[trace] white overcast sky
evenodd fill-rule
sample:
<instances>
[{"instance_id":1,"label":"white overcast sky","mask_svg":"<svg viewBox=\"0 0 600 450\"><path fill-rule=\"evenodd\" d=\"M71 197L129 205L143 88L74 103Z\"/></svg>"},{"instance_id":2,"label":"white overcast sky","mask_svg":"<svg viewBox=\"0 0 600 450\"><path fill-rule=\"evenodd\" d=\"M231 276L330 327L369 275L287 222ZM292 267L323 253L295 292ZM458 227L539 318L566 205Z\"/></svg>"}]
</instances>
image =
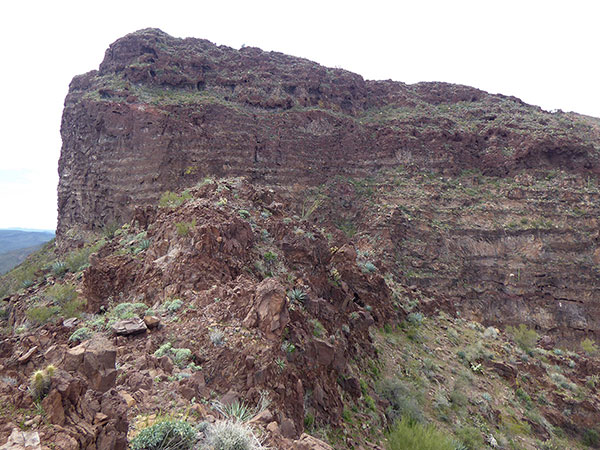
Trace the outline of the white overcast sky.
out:
<instances>
[{"instance_id":1,"label":"white overcast sky","mask_svg":"<svg viewBox=\"0 0 600 450\"><path fill-rule=\"evenodd\" d=\"M378 1L249 1L106 0L100 1L46 1L2 1L0 8L0 85L2 89L0 167L0 228L15 227L54 229L56 222L57 163L61 146L59 130L63 103L71 77L98 67L109 44L125 34L145 27L157 27L174 36L203 38L235 48L246 45L307 58L327 66L346 68L368 79L391 79L411 83L421 81L446 81L474 86L490 92L513 95L549 110L557 108L600 117L599 63L600 35L600 1L563 0L477 1L446 0Z\"/></svg>"}]
</instances>

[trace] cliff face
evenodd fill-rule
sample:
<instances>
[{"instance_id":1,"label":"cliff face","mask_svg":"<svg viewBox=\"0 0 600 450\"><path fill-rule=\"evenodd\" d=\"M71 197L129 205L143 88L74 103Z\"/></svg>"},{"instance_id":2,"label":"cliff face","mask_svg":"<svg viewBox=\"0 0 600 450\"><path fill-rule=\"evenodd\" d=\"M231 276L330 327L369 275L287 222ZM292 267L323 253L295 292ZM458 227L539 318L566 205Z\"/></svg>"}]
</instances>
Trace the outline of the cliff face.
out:
<instances>
[{"instance_id":1,"label":"cliff face","mask_svg":"<svg viewBox=\"0 0 600 450\"><path fill-rule=\"evenodd\" d=\"M316 185L338 174L366 176L382 168L404 165L453 173L477 167L487 174L504 175L526 167L556 167L579 172L597 173L600 142L597 124L577 116L547 113L513 98L492 95L470 87L440 83L405 84L391 81L366 81L361 76L339 69L330 69L306 60L253 48L232 49L196 39L176 39L156 29L147 29L123 37L110 46L99 69L74 78L66 100L61 129L63 144L59 166L59 237L74 225L95 229L109 222L131 219L134 205L155 203L161 192L189 187L207 175L248 175L265 183Z\"/></svg>"},{"instance_id":2,"label":"cliff face","mask_svg":"<svg viewBox=\"0 0 600 450\"><path fill-rule=\"evenodd\" d=\"M97 229L108 223L132 220L136 206L155 205L162 192L192 187L207 176L245 176L262 185L278 185L289 194L291 212L300 197L302 213L316 209L313 219L336 227L359 240L362 248L386 271L472 317L493 324L526 324L574 343L589 333L600 334L596 301L599 256L597 222L600 120L569 113L549 113L510 97L489 94L470 87L440 83L405 84L391 81L366 81L358 75L339 69L328 69L310 61L254 48L231 49L196 39L177 39L149 28L123 37L110 46L98 70L73 78L66 101L62 125L63 146L60 161L58 240L64 240L70 228Z\"/></svg>"}]
</instances>

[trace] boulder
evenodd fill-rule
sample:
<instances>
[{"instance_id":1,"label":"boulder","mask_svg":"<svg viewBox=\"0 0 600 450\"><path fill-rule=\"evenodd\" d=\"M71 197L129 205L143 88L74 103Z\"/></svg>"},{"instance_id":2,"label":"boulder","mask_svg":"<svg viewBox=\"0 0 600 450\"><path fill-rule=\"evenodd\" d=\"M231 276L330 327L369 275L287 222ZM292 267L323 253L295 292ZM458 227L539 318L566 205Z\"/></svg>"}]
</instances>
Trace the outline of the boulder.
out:
<instances>
[{"instance_id":1,"label":"boulder","mask_svg":"<svg viewBox=\"0 0 600 450\"><path fill-rule=\"evenodd\" d=\"M12 432L7 441L4 445L0 446L0 450L41 450L41 447L39 435L37 432L32 432L22 431L16 427Z\"/></svg>"},{"instance_id":2,"label":"boulder","mask_svg":"<svg viewBox=\"0 0 600 450\"><path fill-rule=\"evenodd\" d=\"M253 303L249 312L244 320L244 325L248 327L257 327L265 333L266 337L271 339L280 337L283 330L289 322L289 315L286 303L286 292L283 286L276 280L272 278L267 278L260 283L257 287Z\"/></svg>"},{"instance_id":3,"label":"boulder","mask_svg":"<svg viewBox=\"0 0 600 450\"><path fill-rule=\"evenodd\" d=\"M23 364L29 361L34 353L38 350L38 346L35 346L30 349L24 354L20 357L18 358L18 362Z\"/></svg>"},{"instance_id":4,"label":"boulder","mask_svg":"<svg viewBox=\"0 0 600 450\"><path fill-rule=\"evenodd\" d=\"M111 326L112 331L117 335L125 336L130 335L142 333L146 332L148 328L145 322L141 319L137 317L133 317L135 318L126 319L119 321L115 323Z\"/></svg>"},{"instance_id":5,"label":"boulder","mask_svg":"<svg viewBox=\"0 0 600 450\"><path fill-rule=\"evenodd\" d=\"M64 408L62 402L62 397L58 390L54 389L42 400L42 405L46 415L47 420L52 424L63 426L65 422L65 413Z\"/></svg>"},{"instance_id":6,"label":"boulder","mask_svg":"<svg viewBox=\"0 0 600 450\"><path fill-rule=\"evenodd\" d=\"M90 387L101 392L105 392L115 384L117 373L115 368L116 356L116 349L107 339L101 338L87 341L71 349L66 352L63 366L66 371L77 371L83 375L90 383Z\"/></svg>"},{"instance_id":7,"label":"boulder","mask_svg":"<svg viewBox=\"0 0 600 450\"><path fill-rule=\"evenodd\" d=\"M144 316L143 320L146 325L148 329L152 329L157 328L160 324L160 318L156 316L149 315L145 315L147 316Z\"/></svg>"},{"instance_id":8,"label":"boulder","mask_svg":"<svg viewBox=\"0 0 600 450\"><path fill-rule=\"evenodd\" d=\"M333 450L333 448L324 442L316 438L305 433L303 433L298 440L294 441L293 450Z\"/></svg>"}]
</instances>

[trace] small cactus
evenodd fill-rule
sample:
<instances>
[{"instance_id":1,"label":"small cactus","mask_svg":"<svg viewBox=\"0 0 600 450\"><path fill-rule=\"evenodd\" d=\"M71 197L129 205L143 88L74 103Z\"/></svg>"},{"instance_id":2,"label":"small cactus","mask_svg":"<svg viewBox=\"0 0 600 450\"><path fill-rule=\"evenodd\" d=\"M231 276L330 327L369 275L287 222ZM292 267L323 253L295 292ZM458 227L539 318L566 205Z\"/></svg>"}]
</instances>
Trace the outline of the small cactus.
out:
<instances>
[{"instance_id":1,"label":"small cactus","mask_svg":"<svg viewBox=\"0 0 600 450\"><path fill-rule=\"evenodd\" d=\"M49 365L43 370L38 370L33 373L31 377L30 382L29 390L31 394L35 401L39 401L49 392L51 385L51 378L54 373L56 369L54 365Z\"/></svg>"}]
</instances>

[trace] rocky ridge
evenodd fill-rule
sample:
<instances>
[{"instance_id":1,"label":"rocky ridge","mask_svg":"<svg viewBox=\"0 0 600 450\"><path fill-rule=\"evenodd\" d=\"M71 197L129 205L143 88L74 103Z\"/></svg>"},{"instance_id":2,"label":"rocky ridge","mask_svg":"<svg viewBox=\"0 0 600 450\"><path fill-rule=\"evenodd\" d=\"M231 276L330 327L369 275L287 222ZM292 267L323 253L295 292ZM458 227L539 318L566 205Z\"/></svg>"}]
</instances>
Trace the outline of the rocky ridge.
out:
<instances>
[{"instance_id":1,"label":"rocky ridge","mask_svg":"<svg viewBox=\"0 0 600 450\"><path fill-rule=\"evenodd\" d=\"M599 120L563 112L549 113L515 99L459 85L366 81L356 74L252 47L234 50L197 39L176 39L150 28L128 35L111 45L99 70L74 78L65 103L60 164L58 246L49 245L1 279L0 396L6 406L0 409L0 442L25 440L62 448L124 448L142 428L159 420L161 411L208 426L226 419L222 405L242 402L246 405L271 404L250 422L264 443L274 448L311 449L341 448L376 449L387 445L384 433L399 418L432 423L468 448L575 448L599 445L597 386L597 292L598 260L597 224ZM51 363L58 368L41 405L26 391L30 376Z\"/></svg>"},{"instance_id":2,"label":"rocky ridge","mask_svg":"<svg viewBox=\"0 0 600 450\"><path fill-rule=\"evenodd\" d=\"M143 428L160 419L160 411L197 423L217 423L226 418L216 402L258 405L267 397L270 405L249 423L269 448L313 450L332 448L378 449L387 444L383 432L399 417L427 418L462 441L481 445L491 435L501 448L541 448L542 443L577 448L583 442L593 442L600 412L595 374L600 366L593 344L578 353L558 347L550 334L527 339L516 332L503 333L457 317L449 284L445 295L426 284L407 284L406 280L427 279L404 272L395 274L388 241L401 243L400 236L411 239L408 222L425 231L424 223L411 216L411 208L373 219L359 214L357 223L364 231L352 234L347 226L313 222L331 206L324 201L316 208L290 212L285 202L289 193L258 185L242 178L208 179L183 193L163 195L158 207L138 207L131 222L94 238L86 247L62 254L51 245L33 263L35 271L21 266L1 280L6 283L32 275L32 280L6 298L2 310L3 337L0 348L0 395L2 399L0 439L18 439L18 426L39 437L39 448L123 448ZM52 363L57 369L40 410L26 388L33 372ZM369 186L351 186L366 195ZM67 271L58 270L62 260L69 262ZM344 182L330 189L350 188ZM377 220L391 221L384 228Z\"/></svg>"}]
</instances>

